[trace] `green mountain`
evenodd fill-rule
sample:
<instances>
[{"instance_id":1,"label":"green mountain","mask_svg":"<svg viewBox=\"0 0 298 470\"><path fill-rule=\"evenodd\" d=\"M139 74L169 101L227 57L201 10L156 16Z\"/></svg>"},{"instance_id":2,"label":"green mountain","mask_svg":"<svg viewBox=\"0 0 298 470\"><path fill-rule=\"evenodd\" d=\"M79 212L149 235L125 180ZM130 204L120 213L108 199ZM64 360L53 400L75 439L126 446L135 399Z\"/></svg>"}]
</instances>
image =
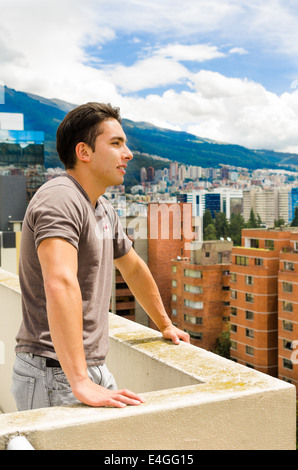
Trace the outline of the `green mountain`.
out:
<instances>
[{"instance_id":1,"label":"green mountain","mask_svg":"<svg viewBox=\"0 0 298 470\"><path fill-rule=\"evenodd\" d=\"M128 139L131 151L138 152L134 160L138 168L144 163L144 156L141 164L139 153L144 154L155 155L185 164L206 167L216 167L220 164L227 164L238 167L244 167L249 169L266 168L295 168L298 164L298 155L294 154L277 152L263 149L259 150L250 149L240 146L213 141L184 132L179 132L157 127L145 122L139 122L123 119L123 127ZM0 105L0 112L14 112L24 114L24 129L44 131L45 135L45 167L61 166L55 147L55 137L57 127L68 111L76 105L59 100L50 100L39 96L13 90L5 87L5 104ZM167 166L164 162L151 159L145 160L146 166L162 167Z\"/></svg>"}]
</instances>

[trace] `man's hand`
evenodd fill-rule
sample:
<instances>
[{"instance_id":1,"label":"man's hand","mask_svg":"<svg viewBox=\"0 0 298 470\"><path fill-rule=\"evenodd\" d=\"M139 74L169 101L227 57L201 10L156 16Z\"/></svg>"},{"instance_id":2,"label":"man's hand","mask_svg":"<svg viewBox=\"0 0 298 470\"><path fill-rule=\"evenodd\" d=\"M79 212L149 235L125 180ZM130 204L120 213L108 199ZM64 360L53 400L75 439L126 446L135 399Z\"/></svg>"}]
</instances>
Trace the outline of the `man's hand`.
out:
<instances>
[{"instance_id":1,"label":"man's hand","mask_svg":"<svg viewBox=\"0 0 298 470\"><path fill-rule=\"evenodd\" d=\"M162 334L165 339L169 339L173 341L175 345L176 344L179 344L181 340L187 343L190 343L190 338L189 334L179 329L173 325L172 324L168 326L162 331Z\"/></svg>"},{"instance_id":2,"label":"man's hand","mask_svg":"<svg viewBox=\"0 0 298 470\"><path fill-rule=\"evenodd\" d=\"M145 401L142 397L126 389L118 390L110 390L103 387L94 383L88 376L87 378L79 382L79 383L72 387L73 394L75 395L78 400L87 405L94 407L115 407L122 408L128 405L139 405Z\"/></svg>"}]
</instances>

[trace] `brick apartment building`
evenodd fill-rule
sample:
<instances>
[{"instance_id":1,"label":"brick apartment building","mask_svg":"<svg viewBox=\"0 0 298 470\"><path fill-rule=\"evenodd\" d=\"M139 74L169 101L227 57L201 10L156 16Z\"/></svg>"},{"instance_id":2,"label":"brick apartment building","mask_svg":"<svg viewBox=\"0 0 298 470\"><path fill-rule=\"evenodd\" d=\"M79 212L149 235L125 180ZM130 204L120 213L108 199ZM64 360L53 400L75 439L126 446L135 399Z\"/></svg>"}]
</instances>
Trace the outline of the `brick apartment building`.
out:
<instances>
[{"instance_id":1,"label":"brick apartment building","mask_svg":"<svg viewBox=\"0 0 298 470\"><path fill-rule=\"evenodd\" d=\"M148 243L148 266L157 284L166 310L169 316L171 316L171 260L177 256L184 257L190 257L190 243L194 238L194 230L195 222L192 213L192 205L189 203L150 203L148 206L147 227ZM150 322L150 327L155 328L154 324Z\"/></svg>"},{"instance_id":2,"label":"brick apartment building","mask_svg":"<svg viewBox=\"0 0 298 470\"><path fill-rule=\"evenodd\" d=\"M229 318L230 292L230 271L232 242L226 241L208 241L197 245L196 249L191 250L190 259L178 257L172 260L172 284L171 315L173 323L190 334L191 343L195 345L211 351L215 349L217 339L223 330L227 327Z\"/></svg>"},{"instance_id":3,"label":"brick apartment building","mask_svg":"<svg viewBox=\"0 0 298 470\"><path fill-rule=\"evenodd\" d=\"M298 232L291 232L290 237L290 247L284 248L280 254L278 293L278 374L279 378L290 382L296 385L298 394L298 363L298 353L298 295Z\"/></svg>"},{"instance_id":4,"label":"brick apartment building","mask_svg":"<svg viewBox=\"0 0 298 470\"><path fill-rule=\"evenodd\" d=\"M292 342L296 340L298 331L298 233L292 230L272 229L248 229L242 231L242 246L232 248L231 283L231 314L230 318L231 328L231 358L238 362L254 368L268 374L291 382L298 386L298 367L294 365L291 359L293 348Z\"/></svg>"}]
</instances>

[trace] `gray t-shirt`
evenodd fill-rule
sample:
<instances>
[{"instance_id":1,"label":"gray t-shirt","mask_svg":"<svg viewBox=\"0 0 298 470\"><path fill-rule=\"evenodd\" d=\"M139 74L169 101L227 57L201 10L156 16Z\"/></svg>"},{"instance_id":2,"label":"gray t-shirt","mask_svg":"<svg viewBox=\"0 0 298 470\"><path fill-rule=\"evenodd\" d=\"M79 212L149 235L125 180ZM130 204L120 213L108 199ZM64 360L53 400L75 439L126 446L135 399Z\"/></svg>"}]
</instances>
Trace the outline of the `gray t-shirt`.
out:
<instances>
[{"instance_id":1,"label":"gray t-shirt","mask_svg":"<svg viewBox=\"0 0 298 470\"><path fill-rule=\"evenodd\" d=\"M65 174L46 183L40 188L30 202L23 222L20 253L19 276L22 295L23 320L17 336L16 352L27 352L51 358L57 359L51 339L46 312L46 300L40 263L37 254L39 243L46 238L57 237L65 239L78 250L78 279L81 290L83 306L83 344L88 365L103 364L109 347L108 330L108 320L113 272L113 260L126 254L133 245L125 234L115 211L106 198L100 196L94 209L87 194L77 181L69 175Z\"/></svg>"}]
</instances>

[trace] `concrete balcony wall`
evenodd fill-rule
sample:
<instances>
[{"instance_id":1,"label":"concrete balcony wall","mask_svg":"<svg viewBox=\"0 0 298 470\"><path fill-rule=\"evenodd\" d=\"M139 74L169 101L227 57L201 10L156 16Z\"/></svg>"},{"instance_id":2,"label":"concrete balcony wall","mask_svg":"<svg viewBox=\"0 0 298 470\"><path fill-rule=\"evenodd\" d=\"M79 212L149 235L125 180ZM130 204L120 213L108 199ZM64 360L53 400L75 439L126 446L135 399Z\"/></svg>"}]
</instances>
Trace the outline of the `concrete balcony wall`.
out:
<instances>
[{"instance_id":1,"label":"concrete balcony wall","mask_svg":"<svg viewBox=\"0 0 298 470\"><path fill-rule=\"evenodd\" d=\"M121 409L109 408L93 408L82 405L44 409L15 413L9 397L11 371L14 355L14 338L20 322L20 294L17 285L17 278L0 270L1 311L0 316L0 340L5 344L5 361L0 366L0 407L4 412L0 417L0 449L4 450L11 439L17 435L25 435L34 448L40 450L53 449L146 450L247 449L295 449L296 431L296 390L294 386L220 357L200 348L182 343L178 346L164 340L158 332L110 313L110 352L108 358L108 365L115 375L119 388L126 387L143 394L146 402L140 406Z\"/></svg>"}]
</instances>

